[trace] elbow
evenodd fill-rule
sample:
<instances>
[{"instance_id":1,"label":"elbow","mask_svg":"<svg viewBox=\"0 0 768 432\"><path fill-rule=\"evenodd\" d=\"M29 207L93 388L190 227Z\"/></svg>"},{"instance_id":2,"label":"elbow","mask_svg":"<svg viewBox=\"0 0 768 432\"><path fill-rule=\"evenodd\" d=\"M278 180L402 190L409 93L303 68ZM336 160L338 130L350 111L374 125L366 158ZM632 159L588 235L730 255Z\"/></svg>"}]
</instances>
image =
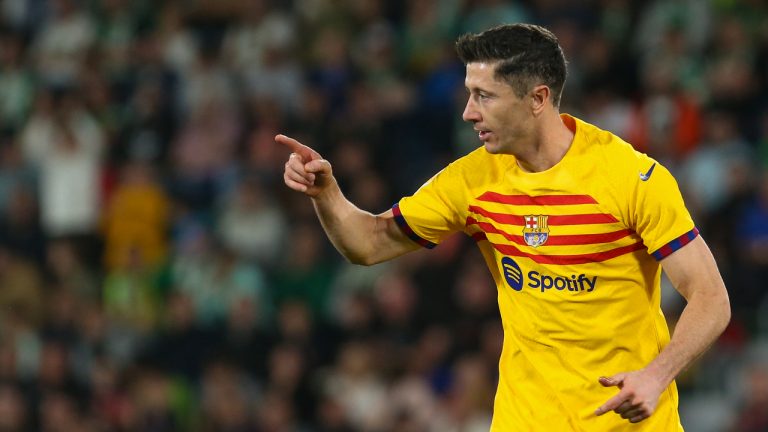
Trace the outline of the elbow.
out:
<instances>
[{"instance_id":1,"label":"elbow","mask_svg":"<svg viewBox=\"0 0 768 432\"><path fill-rule=\"evenodd\" d=\"M731 320L732 316L732 312L730 302L728 297L726 293L726 295L724 300L723 313L723 330L727 327Z\"/></svg>"},{"instance_id":2,"label":"elbow","mask_svg":"<svg viewBox=\"0 0 768 432\"><path fill-rule=\"evenodd\" d=\"M356 265L368 266L369 265L364 258L365 257L355 256L345 255L345 257L348 263Z\"/></svg>"},{"instance_id":3,"label":"elbow","mask_svg":"<svg viewBox=\"0 0 768 432\"><path fill-rule=\"evenodd\" d=\"M726 329L730 322L732 315L730 301L727 292L723 286L722 295L720 301L719 300L720 306L719 311L720 331L721 333Z\"/></svg>"},{"instance_id":4,"label":"elbow","mask_svg":"<svg viewBox=\"0 0 768 432\"><path fill-rule=\"evenodd\" d=\"M337 248L339 251L349 263L356 265L367 266L371 266L379 263L383 261L381 254L379 254L373 245L366 243L361 243L353 247L341 248Z\"/></svg>"},{"instance_id":5,"label":"elbow","mask_svg":"<svg viewBox=\"0 0 768 432\"><path fill-rule=\"evenodd\" d=\"M720 284L716 287L712 287L705 292L697 292L688 299L688 304L698 311L699 319L706 320L710 332L716 337L723 333L729 324L731 319L731 307L728 293L724 285Z\"/></svg>"},{"instance_id":6,"label":"elbow","mask_svg":"<svg viewBox=\"0 0 768 432\"><path fill-rule=\"evenodd\" d=\"M372 257L368 255L356 254L348 253L343 255L349 263L356 265L367 266L371 266L379 263L381 261L376 260Z\"/></svg>"}]
</instances>

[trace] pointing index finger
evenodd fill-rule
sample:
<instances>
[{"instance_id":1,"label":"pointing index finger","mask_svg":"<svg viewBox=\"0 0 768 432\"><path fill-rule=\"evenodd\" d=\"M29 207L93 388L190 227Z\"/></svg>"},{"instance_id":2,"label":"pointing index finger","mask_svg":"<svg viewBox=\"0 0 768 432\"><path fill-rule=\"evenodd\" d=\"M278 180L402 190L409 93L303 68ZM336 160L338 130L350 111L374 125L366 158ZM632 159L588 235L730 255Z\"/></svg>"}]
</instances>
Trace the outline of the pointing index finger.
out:
<instances>
[{"instance_id":1,"label":"pointing index finger","mask_svg":"<svg viewBox=\"0 0 768 432\"><path fill-rule=\"evenodd\" d=\"M599 416L615 409L619 406L626 400L628 399L628 395L621 391L610 399L604 404L595 411L595 414Z\"/></svg>"},{"instance_id":2,"label":"pointing index finger","mask_svg":"<svg viewBox=\"0 0 768 432\"><path fill-rule=\"evenodd\" d=\"M275 135L275 141L288 147L292 152L296 153L301 156L304 161L307 162L318 159L322 158L319 153L307 146L302 144L295 139L282 134Z\"/></svg>"}]
</instances>

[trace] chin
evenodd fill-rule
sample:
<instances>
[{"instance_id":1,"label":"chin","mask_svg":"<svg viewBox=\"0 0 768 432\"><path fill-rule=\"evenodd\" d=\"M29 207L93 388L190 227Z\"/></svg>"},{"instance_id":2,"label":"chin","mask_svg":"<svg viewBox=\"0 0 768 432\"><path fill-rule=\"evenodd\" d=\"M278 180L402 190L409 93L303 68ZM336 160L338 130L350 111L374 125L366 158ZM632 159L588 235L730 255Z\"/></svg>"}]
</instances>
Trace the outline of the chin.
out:
<instances>
[{"instance_id":1,"label":"chin","mask_svg":"<svg viewBox=\"0 0 768 432\"><path fill-rule=\"evenodd\" d=\"M501 148L497 144L489 142L485 142L484 144L483 142L484 147L488 153L495 154L499 154L503 153Z\"/></svg>"}]
</instances>

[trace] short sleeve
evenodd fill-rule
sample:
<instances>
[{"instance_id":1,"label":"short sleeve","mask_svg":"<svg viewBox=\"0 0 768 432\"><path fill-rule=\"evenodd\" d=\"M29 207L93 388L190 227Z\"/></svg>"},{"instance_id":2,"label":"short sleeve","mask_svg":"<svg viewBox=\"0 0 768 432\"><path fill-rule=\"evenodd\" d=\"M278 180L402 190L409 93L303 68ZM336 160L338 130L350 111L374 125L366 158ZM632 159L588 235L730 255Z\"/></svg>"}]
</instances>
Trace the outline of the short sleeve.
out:
<instances>
[{"instance_id":1,"label":"short sleeve","mask_svg":"<svg viewBox=\"0 0 768 432\"><path fill-rule=\"evenodd\" d=\"M466 187L458 165L454 162L429 180L411 196L402 198L398 203L393 206L393 211L396 221L405 234L418 243L425 247L430 248L442 242L448 235L464 229L467 204L467 196Z\"/></svg>"},{"instance_id":2,"label":"short sleeve","mask_svg":"<svg viewBox=\"0 0 768 432\"><path fill-rule=\"evenodd\" d=\"M634 183L635 188L634 199L630 206L633 216L632 227L641 237L648 250L656 260L660 260L686 245L699 234L685 205L676 180L666 168L652 159L645 157L638 176Z\"/></svg>"}]
</instances>

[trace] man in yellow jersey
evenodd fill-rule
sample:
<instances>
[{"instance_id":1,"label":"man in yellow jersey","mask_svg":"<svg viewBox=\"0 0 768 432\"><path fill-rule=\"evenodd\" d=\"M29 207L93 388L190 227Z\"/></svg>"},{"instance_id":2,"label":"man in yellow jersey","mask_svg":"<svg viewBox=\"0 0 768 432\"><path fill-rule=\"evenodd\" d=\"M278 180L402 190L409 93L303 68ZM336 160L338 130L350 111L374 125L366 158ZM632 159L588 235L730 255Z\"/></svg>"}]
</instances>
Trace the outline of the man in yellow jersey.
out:
<instances>
[{"instance_id":1,"label":"man in yellow jersey","mask_svg":"<svg viewBox=\"0 0 768 432\"><path fill-rule=\"evenodd\" d=\"M559 111L559 102L566 75L566 62L555 35L542 27L516 23L461 37L457 42L458 55L466 65L465 83L469 96L462 118L473 123L484 146L448 165L415 193L379 216L360 210L343 196L332 174L331 164L315 151L284 135L275 138L293 151L285 167L285 184L311 197L323 227L336 248L352 262L370 266L424 246L432 247L459 230L475 239L496 282L504 335L492 431L681 431L674 378L716 339L730 320L729 298L712 256L685 207L676 182L665 167L612 134ZM687 302L671 340L660 306L660 277L662 268Z\"/></svg>"}]
</instances>

